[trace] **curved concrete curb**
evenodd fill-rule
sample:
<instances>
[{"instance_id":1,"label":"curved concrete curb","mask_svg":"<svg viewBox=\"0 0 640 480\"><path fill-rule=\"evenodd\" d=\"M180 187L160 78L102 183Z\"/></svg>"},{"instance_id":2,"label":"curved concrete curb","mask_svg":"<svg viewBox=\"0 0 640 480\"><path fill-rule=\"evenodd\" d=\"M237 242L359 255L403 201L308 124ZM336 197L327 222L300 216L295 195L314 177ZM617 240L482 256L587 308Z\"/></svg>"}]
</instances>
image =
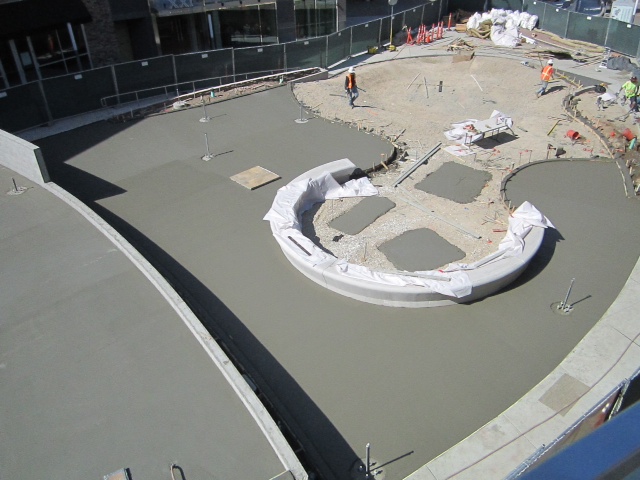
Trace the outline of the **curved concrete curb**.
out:
<instances>
[{"instance_id":1,"label":"curved concrete curb","mask_svg":"<svg viewBox=\"0 0 640 480\"><path fill-rule=\"evenodd\" d=\"M164 278L130 243L93 211L68 192L57 185L49 183L41 186L46 189L78 212L118 248L144 275L172 307L199 342L257 423L284 467L296 480L308 480L308 475L269 413L237 369L199 320L178 294Z\"/></svg>"},{"instance_id":2,"label":"curved concrete curb","mask_svg":"<svg viewBox=\"0 0 640 480\"><path fill-rule=\"evenodd\" d=\"M395 285L346 276L338 266L345 263L332 255L325 255L326 260L319 263L309 262L303 253L310 255L308 251L292 238L287 242L279 233L279 228L275 220L270 220L271 229L285 256L304 275L325 288L345 296L365 302L386 306L416 308L442 306L471 302L483 298L496 292L512 282L524 271L542 244L545 229L541 227L532 227L531 231L527 234L523 252L518 255L493 259L492 255L475 263L476 268L463 271L471 285L471 293L457 298L437 291L426 286L410 285ZM289 185L305 179L315 178L328 172L340 185L350 178L354 171L355 166L348 160L344 159L325 164L308 171L292 180ZM299 207L307 201L304 192L292 206L296 218L300 217ZM455 273L459 276L461 272L444 272L443 279L453 279ZM401 273L395 277L402 278ZM315 245L309 248L318 249Z\"/></svg>"}]
</instances>

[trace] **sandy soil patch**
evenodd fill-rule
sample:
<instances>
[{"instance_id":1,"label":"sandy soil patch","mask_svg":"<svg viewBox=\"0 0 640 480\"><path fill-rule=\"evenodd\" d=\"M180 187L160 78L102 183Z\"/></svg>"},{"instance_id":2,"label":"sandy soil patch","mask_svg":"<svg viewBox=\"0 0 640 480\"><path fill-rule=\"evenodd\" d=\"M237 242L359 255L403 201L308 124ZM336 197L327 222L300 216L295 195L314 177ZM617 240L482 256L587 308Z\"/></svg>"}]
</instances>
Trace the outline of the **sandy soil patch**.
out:
<instances>
[{"instance_id":1,"label":"sandy soil patch","mask_svg":"<svg viewBox=\"0 0 640 480\"><path fill-rule=\"evenodd\" d=\"M333 239L343 233L329 227L330 221L352 208L360 199L325 202L304 216L305 234L340 258L376 269L391 269L395 268L378 249L379 245L409 230L428 227L466 253L463 263L475 261L496 250L506 228L509 212L500 195L501 182L508 173L527 163L555 157L556 150L549 150L548 145L565 150L564 158L609 157L601 141L580 123L567 116L561 105L564 98L577 89L564 81L553 82L546 95L538 99L535 93L539 85L539 68L530 61L528 66L514 59L476 56L470 61L454 62L451 56L414 58L362 65L356 68L360 93L356 108L349 107L344 91L344 79L342 74L326 80L294 85L294 96L317 116L385 137L394 142L403 154L395 164L372 175L371 179L382 194L398 205L357 235L344 235L337 242ZM440 142L443 148L453 144L443 136L453 123L468 119L487 120L495 109L514 119L514 135L502 132L497 139L485 139L472 146L473 155L458 158L442 149L396 188L391 186L399 175ZM459 203L416 189L416 185L447 162L457 162L489 173L491 177L472 203ZM609 129L619 136L623 123L611 119L624 113L625 109L617 104L606 111L598 111L595 103L596 93L588 93L579 97L578 105L585 115L600 122L600 130ZM577 142L567 136L567 131L578 131L582 136ZM372 165L380 163L380 159L372 159Z\"/></svg>"}]
</instances>

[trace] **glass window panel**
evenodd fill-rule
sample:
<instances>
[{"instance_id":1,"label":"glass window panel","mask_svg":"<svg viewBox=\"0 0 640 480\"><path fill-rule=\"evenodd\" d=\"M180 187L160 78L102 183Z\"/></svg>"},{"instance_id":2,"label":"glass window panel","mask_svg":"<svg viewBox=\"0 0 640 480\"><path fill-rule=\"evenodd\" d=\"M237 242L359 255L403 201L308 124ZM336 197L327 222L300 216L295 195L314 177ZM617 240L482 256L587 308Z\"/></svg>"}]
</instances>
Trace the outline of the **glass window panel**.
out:
<instances>
[{"instance_id":1,"label":"glass window panel","mask_svg":"<svg viewBox=\"0 0 640 480\"><path fill-rule=\"evenodd\" d=\"M276 4L269 4L263 5L259 5L261 33L263 46L265 44L273 44L278 42L278 31L276 11Z\"/></svg>"},{"instance_id":2,"label":"glass window panel","mask_svg":"<svg viewBox=\"0 0 640 480\"><path fill-rule=\"evenodd\" d=\"M220 10L219 12L221 25L224 25L223 30L223 47L245 47L258 45L262 44L261 34L260 15L257 4L254 6L231 10Z\"/></svg>"}]
</instances>

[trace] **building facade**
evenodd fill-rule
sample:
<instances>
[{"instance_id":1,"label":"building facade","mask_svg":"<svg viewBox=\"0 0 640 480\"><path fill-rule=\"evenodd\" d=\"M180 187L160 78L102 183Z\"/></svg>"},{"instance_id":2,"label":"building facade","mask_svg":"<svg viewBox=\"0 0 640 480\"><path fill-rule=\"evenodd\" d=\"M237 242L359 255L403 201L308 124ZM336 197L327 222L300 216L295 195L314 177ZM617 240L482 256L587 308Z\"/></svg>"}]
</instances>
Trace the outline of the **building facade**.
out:
<instances>
[{"instance_id":1,"label":"building facade","mask_svg":"<svg viewBox=\"0 0 640 480\"><path fill-rule=\"evenodd\" d=\"M0 0L0 90L42 79L133 60L144 59L164 55L230 48L250 47L282 43L334 33L346 25L346 0L35 0Z\"/></svg>"}]
</instances>

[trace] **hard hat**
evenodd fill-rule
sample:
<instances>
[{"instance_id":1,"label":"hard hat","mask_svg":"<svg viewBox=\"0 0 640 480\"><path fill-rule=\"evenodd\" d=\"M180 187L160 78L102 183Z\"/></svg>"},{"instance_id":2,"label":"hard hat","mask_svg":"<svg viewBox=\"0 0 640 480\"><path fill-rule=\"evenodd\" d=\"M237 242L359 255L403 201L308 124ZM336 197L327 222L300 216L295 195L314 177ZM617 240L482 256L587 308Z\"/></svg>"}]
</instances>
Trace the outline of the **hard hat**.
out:
<instances>
[{"instance_id":1,"label":"hard hat","mask_svg":"<svg viewBox=\"0 0 640 480\"><path fill-rule=\"evenodd\" d=\"M350 73L355 73L355 71L354 67L350 67L348 71Z\"/></svg>"},{"instance_id":2,"label":"hard hat","mask_svg":"<svg viewBox=\"0 0 640 480\"><path fill-rule=\"evenodd\" d=\"M553 65L553 63L554 63L552 59L549 59L548 62L549 65Z\"/></svg>"}]
</instances>

